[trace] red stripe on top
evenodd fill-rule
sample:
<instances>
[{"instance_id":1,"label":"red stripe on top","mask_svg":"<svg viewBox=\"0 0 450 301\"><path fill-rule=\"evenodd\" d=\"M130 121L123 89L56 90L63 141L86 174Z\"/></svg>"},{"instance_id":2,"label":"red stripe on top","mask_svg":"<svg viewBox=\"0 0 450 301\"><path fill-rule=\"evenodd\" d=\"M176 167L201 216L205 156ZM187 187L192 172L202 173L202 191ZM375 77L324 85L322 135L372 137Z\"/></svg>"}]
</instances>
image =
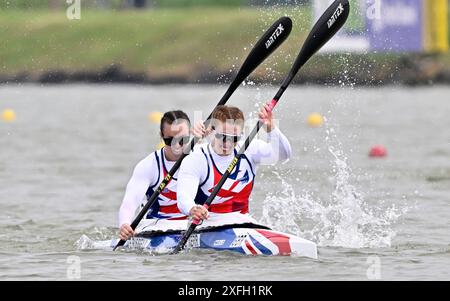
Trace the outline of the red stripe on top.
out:
<instances>
[{"instance_id":1,"label":"red stripe on top","mask_svg":"<svg viewBox=\"0 0 450 301\"><path fill-rule=\"evenodd\" d=\"M164 214L181 213L178 208L177 204L172 204L174 205L162 206L160 204L160 212L164 213Z\"/></svg>"},{"instance_id":2,"label":"red stripe on top","mask_svg":"<svg viewBox=\"0 0 450 301\"><path fill-rule=\"evenodd\" d=\"M290 240L289 236L288 236L281 234L259 229L255 229L257 232L261 234L268 239L278 247L280 255L290 255L291 253L291 247L289 241Z\"/></svg>"},{"instance_id":3,"label":"red stripe on top","mask_svg":"<svg viewBox=\"0 0 450 301\"><path fill-rule=\"evenodd\" d=\"M243 214L248 213L248 199L241 199L236 198L229 200L222 203L211 204L209 208L209 212L220 213L239 212Z\"/></svg>"},{"instance_id":4,"label":"red stripe on top","mask_svg":"<svg viewBox=\"0 0 450 301\"><path fill-rule=\"evenodd\" d=\"M247 240L246 243L245 241L246 246L253 255L256 255L257 253L254 249Z\"/></svg>"},{"instance_id":5,"label":"red stripe on top","mask_svg":"<svg viewBox=\"0 0 450 301\"><path fill-rule=\"evenodd\" d=\"M166 218L169 220L183 220L187 219L187 216L182 216L180 217L176 217Z\"/></svg>"},{"instance_id":6,"label":"red stripe on top","mask_svg":"<svg viewBox=\"0 0 450 301\"><path fill-rule=\"evenodd\" d=\"M248 203L253 187L253 181L249 182L241 191L237 192L231 191L239 184L239 180L235 180L229 190L224 189L220 189L216 197L219 198L231 198L231 199L221 203L211 203L209 211L217 213L242 212L243 214L248 213L249 209ZM222 176L213 164L214 176L214 187L208 190L211 193L220 180Z\"/></svg>"},{"instance_id":7,"label":"red stripe on top","mask_svg":"<svg viewBox=\"0 0 450 301\"><path fill-rule=\"evenodd\" d=\"M163 192L159 193L163 196L171 200L176 201L177 199L177 193L168 189L164 189Z\"/></svg>"}]
</instances>

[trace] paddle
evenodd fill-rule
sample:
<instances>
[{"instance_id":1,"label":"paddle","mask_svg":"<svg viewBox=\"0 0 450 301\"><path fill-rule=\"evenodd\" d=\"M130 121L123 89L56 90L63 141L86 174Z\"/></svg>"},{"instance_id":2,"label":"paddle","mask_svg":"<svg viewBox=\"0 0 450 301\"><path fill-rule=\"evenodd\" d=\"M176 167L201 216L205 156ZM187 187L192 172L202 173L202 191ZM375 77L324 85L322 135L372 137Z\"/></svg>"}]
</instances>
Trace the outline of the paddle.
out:
<instances>
[{"instance_id":1,"label":"paddle","mask_svg":"<svg viewBox=\"0 0 450 301\"><path fill-rule=\"evenodd\" d=\"M281 17L270 27L258 41L246 59L229 87L217 105L224 105L233 93L250 74L272 53L284 42L289 35L292 29L292 20L288 17ZM147 199L147 202L136 217L130 226L134 230L148 211L157 200L158 196L164 189L170 181L180 166L182 161L190 152L198 141L200 138L194 137L186 149L184 149L182 156L178 159L174 165L153 194ZM126 240L120 240L113 250L125 244ZM212 113L208 117L205 122L211 119Z\"/></svg>"},{"instance_id":2,"label":"paddle","mask_svg":"<svg viewBox=\"0 0 450 301\"><path fill-rule=\"evenodd\" d=\"M300 69L311 57L317 51L341 28L348 18L350 6L347 0L336 0L331 4L313 27L291 69L289 73L283 82L280 88L270 104L270 109L273 110L286 89ZM210 195L203 205L207 210L212 202L239 160L250 144L252 140L257 134L259 130L263 125L261 121L258 122L235 157ZM185 245L190 236L198 225L200 224L200 220L194 219L174 250L172 254L178 253Z\"/></svg>"}]
</instances>

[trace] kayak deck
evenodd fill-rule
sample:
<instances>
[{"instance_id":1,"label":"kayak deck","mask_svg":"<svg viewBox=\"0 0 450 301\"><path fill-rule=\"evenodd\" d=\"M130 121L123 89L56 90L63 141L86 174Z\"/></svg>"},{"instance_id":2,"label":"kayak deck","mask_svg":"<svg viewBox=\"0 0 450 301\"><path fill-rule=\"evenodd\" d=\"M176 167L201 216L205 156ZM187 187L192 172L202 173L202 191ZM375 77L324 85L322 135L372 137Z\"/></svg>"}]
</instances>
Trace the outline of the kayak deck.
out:
<instances>
[{"instance_id":1,"label":"kayak deck","mask_svg":"<svg viewBox=\"0 0 450 301\"><path fill-rule=\"evenodd\" d=\"M233 213L216 214L211 212L209 218L199 225L186 243L186 249L195 248L222 251L230 251L248 255L287 255L317 258L317 248L314 242L289 234L272 230L265 226L260 224L253 218L247 214ZM154 254L166 254L172 251L177 245L189 224L189 220L143 219L136 229L136 235L127 241L122 249L136 251L148 251ZM112 250L117 244L119 240L115 239L104 241L94 241L83 235L77 243L79 249L93 249Z\"/></svg>"},{"instance_id":2,"label":"kayak deck","mask_svg":"<svg viewBox=\"0 0 450 301\"><path fill-rule=\"evenodd\" d=\"M252 255L287 255L307 257L317 259L317 248L315 243L293 235L271 230L265 226L250 224L242 224L240 225L230 225L201 230L193 233L186 244L186 248L192 248L209 249L221 251L231 251L243 254ZM156 250L173 249L177 245L182 236L182 231L177 230L163 232L157 231L141 232L126 242L123 248L132 249ZM118 240L112 240L110 246L114 247Z\"/></svg>"}]
</instances>

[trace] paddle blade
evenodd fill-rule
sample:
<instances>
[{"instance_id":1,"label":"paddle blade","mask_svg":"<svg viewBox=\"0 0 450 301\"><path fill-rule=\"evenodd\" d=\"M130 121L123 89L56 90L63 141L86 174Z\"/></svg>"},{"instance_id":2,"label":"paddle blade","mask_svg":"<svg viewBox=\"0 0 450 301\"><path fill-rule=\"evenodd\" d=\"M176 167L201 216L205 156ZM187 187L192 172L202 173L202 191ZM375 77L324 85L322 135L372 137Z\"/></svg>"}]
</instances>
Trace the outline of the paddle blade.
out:
<instances>
[{"instance_id":1,"label":"paddle blade","mask_svg":"<svg viewBox=\"0 0 450 301\"><path fill-rule=\"evenodd\" d=\"M264 34L258 41L244 62L234 80L228 90L232 91L236 90L239 85L271 54L287 39L292 29L292 20L288 17L284 16L277 20Z\"/></svg>"},{"instance_id":2,"label":"paddle blade","mask_svg":"<svg viewBox=\"0 0 450 301\"><path fill-rule=\"evenodd\" d=\"M327 42L333 37L336 33L345 23L349 15L350 7L348 0L336 0L326 10L316 23L305 41L298 57L292 69L294 76L298 71L311 57L315 53Z\"/></svg>"},{"instance_id":3,"label":"paddle blade","mask_svg":"<svg viewBox=\"0 0 450 301\"><path fill-rule=\"evenodd\" d=\"M114 252L117 248L118 248L122 246L127 242L123 240L120 240L117 244L113 249Z\"/></svg>"}]
</instances>

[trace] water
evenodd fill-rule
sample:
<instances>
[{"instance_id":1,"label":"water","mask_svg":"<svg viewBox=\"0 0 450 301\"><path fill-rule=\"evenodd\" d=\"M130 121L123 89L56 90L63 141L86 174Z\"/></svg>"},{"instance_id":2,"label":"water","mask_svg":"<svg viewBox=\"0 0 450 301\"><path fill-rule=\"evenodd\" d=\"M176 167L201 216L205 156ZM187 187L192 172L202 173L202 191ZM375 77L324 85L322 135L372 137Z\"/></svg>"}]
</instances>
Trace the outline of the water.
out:
<instances>
[{"instance_id":1,"label":"water","mask_svg":"<svg viewBox=\"0 0 450 301\"><path fill-rule=\"evenodd\" d=\"M287 163L260 169L251 203L251 211L256 218L278 230L295 234L317 242L319 253L319 260L294 257L252 257L198 250L174 256L77 249L76 241L84 234L95 240L115 238L118 209L126 184L136 163L158 145L158 126L148 121L148 112L182 108L192 117L195 110L205 110L203 118L210 112L226 88L221 86L163 86L159 87L74 85L41 87L32 85L0 87L0 109L13 108L18 115L15 123L0 122L0 280L70 280L75 262L80 259L80 276L82 280L153 280L365 280L379 277L384 280L450 280L450 122L449 87L419 88L360 88L289 87L276 110L281 130L290 138L295 156ZM275 87L258 87L250 84L236 92L229 103L239 106L250 116L262 102L271 98L277 92ZM306 117L313 112L323 113L327 121L323 127L312 129L305 124ZM366 155L374 143L387 146L388 156L383 159L371 159Z\"/></svg>"}]
</instances>

